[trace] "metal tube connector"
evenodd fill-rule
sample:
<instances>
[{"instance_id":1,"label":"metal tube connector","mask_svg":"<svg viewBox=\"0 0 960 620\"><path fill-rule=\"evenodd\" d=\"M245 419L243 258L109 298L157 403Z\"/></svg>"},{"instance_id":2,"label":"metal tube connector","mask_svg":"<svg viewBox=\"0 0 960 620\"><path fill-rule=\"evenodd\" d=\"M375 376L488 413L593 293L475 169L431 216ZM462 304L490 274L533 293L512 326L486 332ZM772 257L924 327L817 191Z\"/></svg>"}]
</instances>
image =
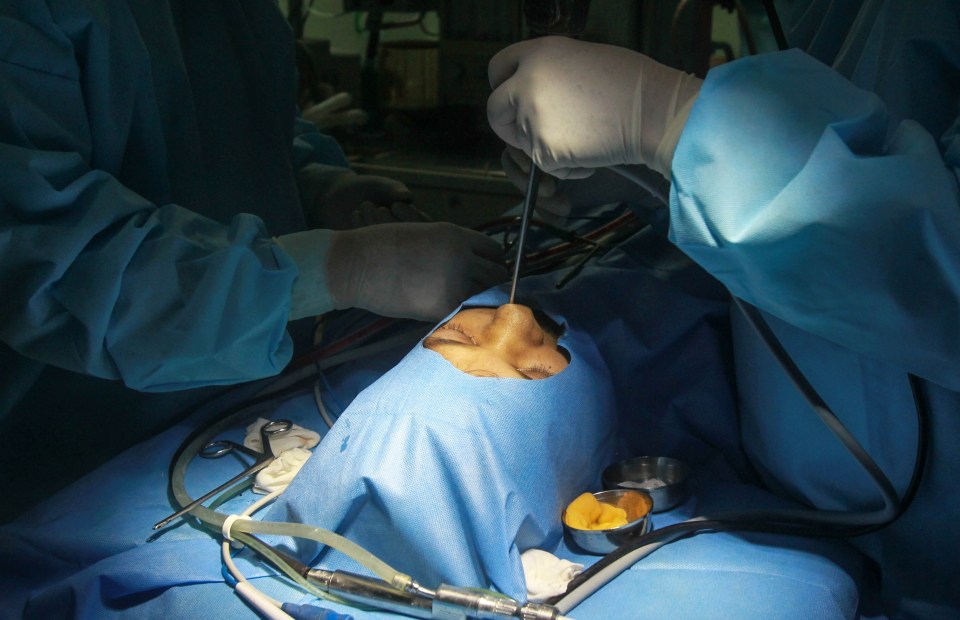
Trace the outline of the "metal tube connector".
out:
<instances>
[{"instance_id":1,"label":"metal tube connector","mask_svg":"<svg viewBox=\"0 0 960 620\"><path fill-rule=\"evenodd\" d=\"M443 584L437 589L433 604L433 618L439 620L463 620L467 618L475 618L481 620L497 620L507 618L517 618L523 620L556 620L559 616L559 611L552 606L535 603L522 604L511 598L488 591L465 588L459 588Z\"/></svg>"},{"instance_id":2,"label":"metal tube connector","mask_svg":"<svg viewBox=\"0 0 960 620\"><path fill-rule=\"evenodd\" d=\"M323 590L336 595L350 602L419 618L432 619L431 600L393 587L382 580L342 571L330 571L316 569L308 572L307 578L319 586Z\"/></svg>"},{"instance_id":3,"label":"metal tube connector","mask_svg":"<svg viewBox=\"0 0 960 620\"><path fill-rule=\"evenodd\" d=\"M560 620L559 609L549 605L536 603L521 603L507 596L481 589L462 588L441 584L434 592L411 580L406 590L398 589L381 580L347 572L312 569L305 576L321 589L350 602L427 620L499 620L513 618L520 620Z\"/></svg>"}]
</instances>

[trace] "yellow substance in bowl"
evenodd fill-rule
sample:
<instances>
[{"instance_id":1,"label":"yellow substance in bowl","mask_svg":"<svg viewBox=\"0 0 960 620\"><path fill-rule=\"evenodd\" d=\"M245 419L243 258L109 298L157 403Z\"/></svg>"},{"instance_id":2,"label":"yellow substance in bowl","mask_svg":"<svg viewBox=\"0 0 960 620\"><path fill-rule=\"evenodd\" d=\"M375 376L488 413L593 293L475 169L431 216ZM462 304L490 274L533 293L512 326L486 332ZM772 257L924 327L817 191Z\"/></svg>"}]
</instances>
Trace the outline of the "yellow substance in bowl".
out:
<instances>
[{"instance_id":1,"label":"yellow substance in bowl","mask_svg":"<svg viewBox=\"0 0 960 620\"><path fill-rule=\"evenodd\" d=\"M563 515L564 521L571 527L584 530L602 530L620 527L628 523L626 511L613 505L599 502L592 493L583 493L570 503Z\"/></svg>"}]
</instances>

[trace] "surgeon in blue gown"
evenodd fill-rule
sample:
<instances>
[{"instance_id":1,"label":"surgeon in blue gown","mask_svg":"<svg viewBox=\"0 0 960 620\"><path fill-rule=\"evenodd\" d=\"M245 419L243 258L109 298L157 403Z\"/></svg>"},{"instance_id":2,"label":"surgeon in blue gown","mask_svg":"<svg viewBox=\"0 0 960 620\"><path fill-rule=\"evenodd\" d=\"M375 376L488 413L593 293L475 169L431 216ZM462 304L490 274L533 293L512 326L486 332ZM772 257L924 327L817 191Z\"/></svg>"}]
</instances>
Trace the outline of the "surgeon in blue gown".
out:
<instances>
[{"instance_id":1,"label":"surgeon in blue gown","mask_svg":"<svg viewBox=\"0 0 960 620\"><path fill-rule=\"evenodd\" d=\"M117 0L1 0L0 5L0 361L0 431L5 491L1 520L134 441L151 435L220 386L276 375L310 334L310 326L289 321L339 308L360 307L381 314L425 320L438 319L475 291L505 279L496 244L482 235L447 224L398 222L350 231L306 230L319 209L338 210L341 221L366 202L388 209L411 198L402 183L352 173L338 144L295 116L294 39L275 1L205 2ZM37 460L18 436L43 437L45 458Z\"/></svg>"},{"instance_id":2,"label":"surgeon in blue gown","mask_svg":"<svg viewBox=\"0 0 960 620\"><path fill-rule=\"evenodd\" d=\"M513 45L494 57L489 68L493 93L487 105L491 126L509 145L525 152L547 172L565 179L586 178L596 167L646 165L671 180L669 238L741 298L760 308L791 356L902 493L911 474L917 443L916 419L907 374L918 375L931 414L926 472L911 509L889 528L853 541L880 569L886 613L897 617L954 618L960 615L960 537L952 517L960 513L956 483L960 474L960 125L960 5L954 1L775 1L790 49L741 59L710 71L703 82L625 49L561 39L540 39ZM738 312L732 318L742 441L747 454L768 487L809 505L830 509L876 508L879 500L869 479L808 409Z\"/></svg>"}]
</instances>

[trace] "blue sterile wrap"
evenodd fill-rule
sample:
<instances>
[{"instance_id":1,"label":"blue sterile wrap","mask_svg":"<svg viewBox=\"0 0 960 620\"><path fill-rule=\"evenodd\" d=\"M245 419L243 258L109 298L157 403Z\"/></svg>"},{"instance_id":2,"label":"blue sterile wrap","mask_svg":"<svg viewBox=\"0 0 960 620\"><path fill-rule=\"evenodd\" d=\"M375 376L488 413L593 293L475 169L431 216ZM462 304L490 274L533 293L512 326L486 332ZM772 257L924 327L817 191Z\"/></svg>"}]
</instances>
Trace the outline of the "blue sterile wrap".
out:
<instances>
[{"instance_id":1,"label":"blue sterile wrap","mask_svg":"<svg viewBox=\"0 0 960 620\"><path fill-rule=\"evenodd\" d=\"M656 528L693 516L753 507L796 506L744 482L730 381L723 354L727 336L726 304L707 279L664 240L648 232L635 235L561 290L555 290L556 274L523 280L519 293L570 325L562 344L570 350L574 364L551 380L482 380L458 373L436 354L419 347L405 358L392 350L330 372L324 395L351 404L277 509L254 519L294 519L335 527L431 587L440 579L462 586L487 580L515 595L521 586L515 552L532 543L584 565L597 560L568 549L549 513L564 504L563 488L597 485L592 463L605 460L603 452L587 453L569 446L606 446L611 421L596 404L609 399L601 369L609 370L616 403L619 458L645 453L676 455L693 466L691 499L670 512L653 515ZM152 525L172 512L166 489L169 460L185 437L229 404L218 401L188 421L131 449L18 520L0 527L0 608L23 618L251 618L255 615L224 581L219 560L219 537L185 520L153 536ZM619 618L628 607L633 617L730 619L875 617L868 565L844 543L720 532L672 543L630 569L570 613L579 620ZM245 576L278 601L315 602L243 550L235 559ZM288 418L301 425L322 431L312 394L300 394L259 405L248 417ZM186 489L195 497L239 472L240 464L228 459L196 459L187 470ZM322 552L308 544L299 549L327 567L358 568L336 552ZM320 604L368 620L400 617L324 602ZM221 507L222 512L238 512L255 500L247 492ZM454 385L495 383L490 393L455 393ZM512 396L509 409L497 410L490 402L498 391ZM470 301L498 305L504 294L489 292ZM445 418L453 399L478 401ZM244 423L217 436L242 441ZM431 395L415 393L415 385L445 385ZM382 368L401 360L399 367L374 383ZM569 396L590 382L587 399ZM397 414L401 397L412 410Z\"/></svg>"},{"instance_id":2,"label":"blue sterile wrap","mask_svg":"<svg viewBox=\"0 0 960 620\"><path fill-rule=\"evenodd\" d=\"M614 427L614 403L607 367L593 343L581 330L571 329L559 341L571 354L570 366L550 379L477 378L459 370L435 352L417 345L398 365L357 397L320 445L268 518L275 520L299 521L336 531L427 585L442 582L466 586L491 586L513 597L526 597L519 553L530 548L552 548L561 538L560 515L567 502L586 489L597 488L601 469L610 462ZM359 569L355 563L334 552L324 552L319 564L326 568ZM504 292L493 291L470 300L470 305L499 306L507 301ZM313 559L319 551L313 543L294 543L301 558Z\"/></svg>"}]
</instances>

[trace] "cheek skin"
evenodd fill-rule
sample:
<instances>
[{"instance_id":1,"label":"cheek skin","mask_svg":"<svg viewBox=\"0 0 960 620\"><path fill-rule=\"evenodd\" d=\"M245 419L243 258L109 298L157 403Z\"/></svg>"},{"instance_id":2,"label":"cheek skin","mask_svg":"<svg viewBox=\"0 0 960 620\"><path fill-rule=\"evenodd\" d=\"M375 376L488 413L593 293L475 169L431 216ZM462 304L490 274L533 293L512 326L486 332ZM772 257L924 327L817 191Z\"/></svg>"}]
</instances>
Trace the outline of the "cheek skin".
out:
<instances>
[{"instance_id":1,"label":"cheek skin","mask_svg":"<svg viewBox=\"0 0 960 620\"><path fill-rule=\"evenodd\" d=\"M481 349L474 347L437 343L439 344L431 344L425 341L424 346L434 351L442 356L456 368L468 374L481 377L523 378L515 368L504 360L488 354Z\"/></svg>"},{"instance_id":2,"label":"cheek skin","mask_svg":"<svg viewBox=\"0 0 960 620\"><path fill-rule=\"evenodd\" d=\"M438 353L458 369L471 375L510 378L521 378L542 379L550 377L540 375L534 368L543 367L553 374L561 372L568 364L567 359L555 349L549 348L542 352L525 356L523 364L516 366L494 352L482 347L440 342L433 342L428 338L422 346ZM518 368L529 372L520 374Z\"/></svg>"},{"instance_id":3,"label":"cheek skin","mask_svg":"<svg viewBox=\"0 0 960 620\"><path fill-rule=\"evenodd\" d=\"M544 333L538 322L525 314L512 312L501 313L491 308L472 308L463 310L437 329L431 336L424 340L424 347L435 351L461 371L478 376L492 376L537 379L547 378L560 372L567 367L569 362L564 354L560 352L555 337Z\"/></svg>"}]
</instances>

